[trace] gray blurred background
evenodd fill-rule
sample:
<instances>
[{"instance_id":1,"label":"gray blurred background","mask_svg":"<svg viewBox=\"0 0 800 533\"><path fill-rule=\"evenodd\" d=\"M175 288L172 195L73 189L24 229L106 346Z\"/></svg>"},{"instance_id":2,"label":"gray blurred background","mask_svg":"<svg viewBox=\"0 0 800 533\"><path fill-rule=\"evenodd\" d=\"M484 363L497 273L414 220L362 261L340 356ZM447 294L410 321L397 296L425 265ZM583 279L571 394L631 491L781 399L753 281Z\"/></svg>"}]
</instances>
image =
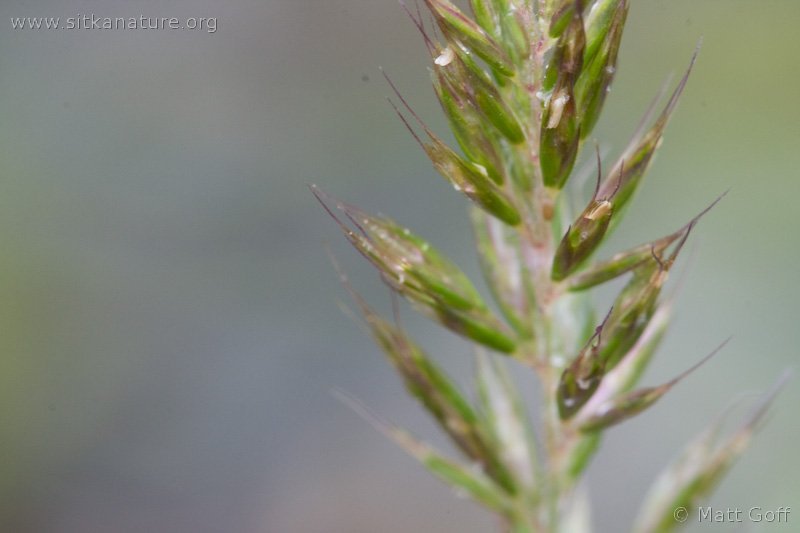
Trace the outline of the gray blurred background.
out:
<instances>
[{"instance_id":1,"label":"gray blurred background","mask_svg":"<svg viewBox=\"0 0 800 533\"><path fill-rule=\"evenodd\" d=\"M453 494L331 396L334 387L350 392L384 415L448 449L359 328L338 307L345 298L323 249L327 241L366 297L385 310L389 298L373 274L347 246L304 186L312 182L367 209L387 213L422 233L478 278L463 202L435 173L384 102L388 91L376 68L383 64L418 111L441 133L446 131L428 83L425 52L415 31L394 0L65 1L6 1L0 9L0 245L0 532L206 532L333 533L494 530L494 518ZM798 107L800 3L789 0L636 0L632 5L614 90L595 136L616 155L668 73L682 73L698 38L704 36L703 51L656 163L608 252L672 231L726 188L732 192L694 233L676 322L646 380L657 383L684 369L732 333L735 337L723 353L646 414L611 431L589 472L598 532L625 531L649 482L676 451L737 396L765 390L795 360L799 344L798 231L800 111ZM779 400L767 426L712 500L717 507L796 507L789 525L748 525L740 531L797 531L800 514L798 387L794 381ZM217 30L12 31L9 17L79 15L217 17ZM466 343L405 312L410 329L465 385L471 361Z\"/></svg>"}]
</instances>

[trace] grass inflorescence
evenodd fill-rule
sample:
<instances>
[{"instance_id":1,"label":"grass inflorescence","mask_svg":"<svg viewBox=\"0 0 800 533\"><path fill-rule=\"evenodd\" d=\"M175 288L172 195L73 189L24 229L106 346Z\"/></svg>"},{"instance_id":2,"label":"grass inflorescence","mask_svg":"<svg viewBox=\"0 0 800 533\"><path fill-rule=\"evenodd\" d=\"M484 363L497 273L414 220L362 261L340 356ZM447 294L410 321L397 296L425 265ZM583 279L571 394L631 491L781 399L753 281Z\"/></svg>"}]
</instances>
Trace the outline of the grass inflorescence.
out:
<instances>
[{"instance_id":1,"label":"grass inflorescence","mask_svg":"<svg viewBox=\"0 0 800 533\"><path fill-rule=\"evenodd\" d=\"M663 106L652 105L628 144L611 164L604 164L596 147L597 180L591 197L583 200L573 169L599 118L614 78L629 6L628 0L471 0L469 14L447 0L424 0L431 23L420 8L403 7L420 33L430 58L432 84L457 146L448 146L414 111L388 76L394 109L440 175L468 200L478 256L494 304L488 303L462 269L423 238L389 217L372 215L312 187L314 194L355 249L374 266L385 285L429 318L475 344L475 400L464 394L445 371L397 322L378 315L342 277L373 338L400 375L410 395L417 399L452 441L464 460L450 459L407 432L368 415L372 422L438 477L500 516L508 532L584 532L592 527L581 482L606 430L647 410L720 349L721 345L681 375L655 386L638 385L669 325L672 299L661 294L671 271L693 229L719 198L679 229L648 242L598 260L598 250L621 221L655 156L697 58L697 50ZM666 469L643 504L634 531L668 531L681 525L673 512L705 498L736 458L741 454L775 394L770 394L746 421L727 437L720 437L718 423L685 448L681 459ZM529 413L503 360L513 359L538 376L543 394L537 413ZM627 278L610 308L597 313L590 298L591 289L621 277Z\"/></svg>"}]
</instances>

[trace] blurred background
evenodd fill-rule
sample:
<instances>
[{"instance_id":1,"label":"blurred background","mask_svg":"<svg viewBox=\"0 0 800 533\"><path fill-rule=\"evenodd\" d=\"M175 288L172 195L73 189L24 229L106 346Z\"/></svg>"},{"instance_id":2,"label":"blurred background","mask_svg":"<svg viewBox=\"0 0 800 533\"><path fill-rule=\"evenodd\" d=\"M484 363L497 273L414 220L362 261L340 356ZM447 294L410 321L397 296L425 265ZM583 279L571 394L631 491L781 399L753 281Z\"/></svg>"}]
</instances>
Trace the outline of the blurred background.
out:
<instances>
[{"instance_id":1,"label":"blurred background","mask_svg":"<svg viewBox=\"0 0 800 533\"><path fill-rule=\"evenodd\" d=\"M0 244L4 251L0 267L0 532L185 532L354 533L426 531L492 532L494 519L447 489L330 395L339 388L364 400L373 410L448 449L365 335L338 307L345 296L323 250L327 242L369 300L385 310L389 297L370 269L351 251L305 187L312 182L369 210L388 214L421 233L479 278L463 201L436 174L383 99L389 92L376 67L383 65L421 115L439 132L447 132L428 83L426 53L413 27L394 0L65 1L7 1L0 8ZM675 323L645 381L656 384L687 367L732 333L734 338L723 353L646 414L611 431L589 472L598 532L625 531L648 484L679 448L743 392L751 400L797 360L798 334L800 108L797 104L800 3L789 0L636 0L631 9L614 89L595 137L614 156L669 73L682 74L698 39L704 37L703 50L655 165L606 254L674 230L727 188L732 191L694 233ZM793 507L800 513L798 390L796 379L778 401L768 424L713 498L717 507ZM11 30L10 17L89 15L217 17L217 30ZM466 386L471 366L468 344L405 312L410 329ZM798 515L788 525L752 524L741 531L797 530Z\"/></svg>"}]
</instances>

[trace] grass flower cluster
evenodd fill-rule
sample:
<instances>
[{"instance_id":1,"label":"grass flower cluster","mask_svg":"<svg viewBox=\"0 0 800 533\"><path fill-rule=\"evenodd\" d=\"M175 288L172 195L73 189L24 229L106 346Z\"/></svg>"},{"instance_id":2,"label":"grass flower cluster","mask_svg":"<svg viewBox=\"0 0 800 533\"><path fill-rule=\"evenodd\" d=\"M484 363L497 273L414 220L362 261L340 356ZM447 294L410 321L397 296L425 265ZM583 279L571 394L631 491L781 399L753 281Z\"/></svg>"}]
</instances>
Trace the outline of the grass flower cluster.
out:
<instances>
[{"instance_id":1,"label":"grass flower cluster","mask_svg":"<svg viewBox=\"0 0 800 533\"><path fill-rule=\"evenodd\" d=\"M601 245L620 223L654 157L692 69L696 55L662 107L655 102L616 160L606 166L595 147L597 175L593 193L584 195L573 168L600 115L615 75L629 0L471 0L469 14L448 0L423 0L430 17L404 5L430 54L432 85L458 146L448 146L413 110L389 79L396 111L441 176L471 203L471 218L480 264L494 304L488 303L465 273L425 239L389 218L370 214L311 188L353 247L372 264L390 289L435 322L474 343L476 354L476 398L470 399L396 321L381 317L344 281L375 340L396 369L410 393L429 412L464 458L450 459L404 430L366 416L438 477L500 516L505 531L587 533L592 527L582 478L606 431L649 408L720 348L680 375L653 387L638 384L670 322L671 301L661 294L670 273L691 232L716 201L683 226L649 242L603 258L595 258ZM643 503L634 532L669 531L681 525L674 517L675 508L693 506L708 493L746 447L774 394L769 394L731 434L720 436L720 423L714 424L667 467ZM539 378L542 397L535 413L529 413L504 362L515 359L515 370L529 369ZM620 277L627 278L609 310L595 311L590 290Z\"/></svg>"}]
</instances>

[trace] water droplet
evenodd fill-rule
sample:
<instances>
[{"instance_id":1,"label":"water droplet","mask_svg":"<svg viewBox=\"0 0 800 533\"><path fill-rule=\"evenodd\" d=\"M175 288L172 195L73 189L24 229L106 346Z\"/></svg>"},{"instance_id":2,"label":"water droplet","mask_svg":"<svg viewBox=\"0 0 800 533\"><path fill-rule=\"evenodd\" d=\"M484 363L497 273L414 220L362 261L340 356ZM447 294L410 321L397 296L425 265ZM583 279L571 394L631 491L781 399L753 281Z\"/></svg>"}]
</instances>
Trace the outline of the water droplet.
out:
<instances>
[{"instance_id":1,"label":"water droplet","mask_svg":"<svg viewBox=\"0 0 800 533\"><path fill-rule=\"evenodd\" d=\"M485 167L482 165L475 163L473 163L473 167L483 176L488 178L488 173Z\"/></svg>"},{"instance_id":2,"label":"water droplet","mask_svg":"<svg viewBox=\"0 0 800 533\"><path fill-rule=\"evenodd\" d=\"M450 47L446 47L440 54L439 56L434 59L434 63L439 66L446 66L452 62L455 56L454 50Z\"/></svg>"},{"instance_id":3,"label":"water droplet","mask_svg":"<svg viewBox=\"0 0 800 533\"><path fill-rule=\"evenodd\" d=\"M569 100L569 95L565 93L553 98L551 98L550 107L551 114L547 126L548 130L557 127L560 121L565 106Z\"/></svg>"}]
</instances>

